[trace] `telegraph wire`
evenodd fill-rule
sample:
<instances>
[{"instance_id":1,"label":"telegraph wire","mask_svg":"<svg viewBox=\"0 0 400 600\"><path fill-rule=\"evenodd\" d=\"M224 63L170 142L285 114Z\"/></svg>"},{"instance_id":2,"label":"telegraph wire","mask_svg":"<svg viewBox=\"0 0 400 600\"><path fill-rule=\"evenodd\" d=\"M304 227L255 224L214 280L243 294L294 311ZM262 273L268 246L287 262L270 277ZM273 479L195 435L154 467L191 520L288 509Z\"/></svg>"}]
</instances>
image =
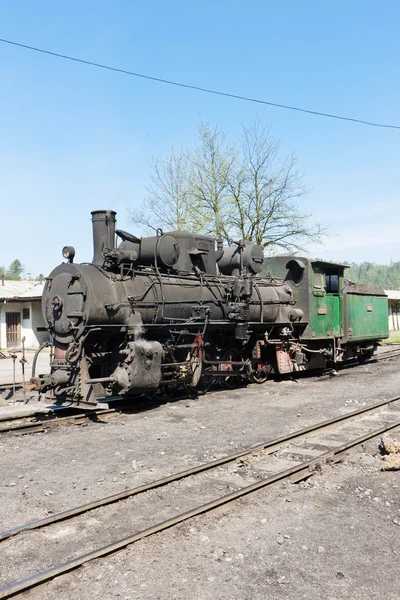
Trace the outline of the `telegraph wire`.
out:
<instances>
[{"instance_id":1,"label":"telegraph wire","mask_svg":"<svg viewBox=\"0 0 400 600\"><path fill-rule=\"evenodd\" d=\"M381 128L400 129L399 125L377 123L340 115L322 112L273 102L211 89L160 78L98 63L36 47L16 42L11 40L0 38L0 42L44 54L98 68L157 82L210 94L226 97L255 103L319 116L334 119L356 123L369 126Z\"/></svg>"}]
</instances>

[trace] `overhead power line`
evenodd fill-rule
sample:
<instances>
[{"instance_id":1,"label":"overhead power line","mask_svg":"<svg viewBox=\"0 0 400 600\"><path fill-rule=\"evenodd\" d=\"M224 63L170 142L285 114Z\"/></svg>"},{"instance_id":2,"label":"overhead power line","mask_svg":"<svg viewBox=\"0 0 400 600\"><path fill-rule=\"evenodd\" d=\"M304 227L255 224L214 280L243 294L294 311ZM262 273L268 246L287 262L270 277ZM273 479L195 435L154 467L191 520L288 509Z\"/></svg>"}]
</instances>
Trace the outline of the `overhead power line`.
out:
<instances>
[{"instance_id":1,"label":"overhead power line","mask_svg":"<svg viewBox=\"0 0 400 600\"><path fill-rule=\"evenodd\" d=\"M322 112L268 101L230 93L202 87L169 80L135 72L107 65L86 60L36 47L31 46L6 39L0 38L0 42L63 59L95 67L136 77L154 81L183 88L190 89L206 93L255 103L319 116L334 119L353 122L369 126L383 128L400 129L398 125L380 123L367 121L360 119Z\"/></svg>"}]
</instances>

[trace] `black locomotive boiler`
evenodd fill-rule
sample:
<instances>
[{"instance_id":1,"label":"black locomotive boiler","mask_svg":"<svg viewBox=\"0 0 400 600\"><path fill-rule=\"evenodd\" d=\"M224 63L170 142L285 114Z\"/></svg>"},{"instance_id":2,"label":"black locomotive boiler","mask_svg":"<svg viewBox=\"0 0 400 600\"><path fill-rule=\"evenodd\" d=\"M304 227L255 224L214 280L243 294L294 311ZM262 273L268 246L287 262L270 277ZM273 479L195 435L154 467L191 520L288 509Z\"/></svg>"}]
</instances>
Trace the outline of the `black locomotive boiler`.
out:
<instances>
[{"instance_id":1,"label":"black locomotive boiler","mask_svg":"<svg viewBox=\"0 0 400 600\"><path fill-rule=\"evenodd\" d=\"M291 287L281 279L257 277L264 266L264 248L242 239L229 248L209 236L181 232L161 233L153 237L140 238L121 230L115 230L116 215L114 211L97 210L92 212L94 255L91 263L74 263L75 250L67 245L62 251L66 261L55 268L47 279L42 299L42 307L45 324L53 340L54 356L50 373L33 377L33 382L40 391L56 401L95 405L98 400L123 395L128 397L182 385L196 387L202 379L207 381L219 379L229 384L240 378L263 382L274 363L277 349L283 352L289 342L299 338L306 325L302 320L303 311L297 307Z\"/></svg>"}]
</instances>

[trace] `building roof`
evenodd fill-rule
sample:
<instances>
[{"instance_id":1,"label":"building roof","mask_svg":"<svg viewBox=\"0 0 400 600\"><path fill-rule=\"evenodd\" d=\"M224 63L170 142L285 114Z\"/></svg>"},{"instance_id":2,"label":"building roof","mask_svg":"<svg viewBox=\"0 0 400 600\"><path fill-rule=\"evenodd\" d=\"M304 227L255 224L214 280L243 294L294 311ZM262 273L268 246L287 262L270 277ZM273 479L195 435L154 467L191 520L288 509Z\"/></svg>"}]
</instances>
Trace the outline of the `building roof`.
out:
<instances>
[{"instance_id":1,"label":"building roof","mask_svg":"<svg viewBox=\"0 0 400 600\"><path fill-rule=\"evenodd\" d=\"M400 290L384 290L389 300L400 300Z\"/></svg>"},{"instance_id":2,"label":"building roof","mask_svg":"<svg viewBox=\"0 0 400 600\"><path fill-rule=\"evenodd\" d=\"M41 298L45 284L33 281L20 281L4 280L4 285L2 285L2 281L0 279L0 300L7 300L11 299L15 300L24 299L30 299Z\"/></svg>"}]
</instances>

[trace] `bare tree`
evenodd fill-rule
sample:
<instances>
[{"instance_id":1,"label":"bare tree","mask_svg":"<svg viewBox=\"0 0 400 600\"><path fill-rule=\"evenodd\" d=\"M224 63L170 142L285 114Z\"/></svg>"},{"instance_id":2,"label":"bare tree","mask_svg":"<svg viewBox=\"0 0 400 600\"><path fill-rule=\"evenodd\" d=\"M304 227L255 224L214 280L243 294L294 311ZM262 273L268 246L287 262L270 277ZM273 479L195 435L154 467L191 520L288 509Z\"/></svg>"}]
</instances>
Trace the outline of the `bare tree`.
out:
<instances>
[{"instance_id":1,"label":"bare tree","mask_svg":"<svg viewBox=\"0 0 400 600\"><path fill-rule=\"evenodd\" d=\"M241 146L242 164L230 181L230 188L236 210L230 215L231 223L237 235L245 239L249 239L273 251L279 248L300 250L307 241L319 241L325 230L320 224L309 224L310 215L301 210L300 201L307 193L303 180L296 167L296 158L292 155L283 160L279 156L279 142L272 137L270 127L265 126L257 116L249 127L243 126L243 138Z\"/></svg>"},{"instance_id":2,"label":"bare tree","mask_svg":"<svg viewBox=\"0 0 400 600\"><path fill-rule=\"evenodd\" d=\"M206 122L202 121L198 130L199 140L193 156L193 164L190 181L190 195L195 208L198 221L197 227L208 234L223 238L228 241L230 237L230 222L229 217L232 201L229 189L229 181L234 175L236 165L237 155L233 146L229 145L226 131L218 126L212 127Z\"/></svg>"},{"instance_id":3,"label":"bare tree","mask_svg":"<svg viewBox=\"0 0 400 600\"><path fill-rule=\"evenodd\" d=\"M249 127L243 126L242 142L236 147L230 143L226 131L220 127L201 122L198 131L198 143L193 152L172 150L169 156L156 159L152 161L151 185L148 189L149 195L139 211L130 211L131 219L155 231L159 227L178 230L200 231L207 234L222 237L229 243L233 239L249 239L264 247L270 252L280 248L302 250L307 242L319 241L326 231L319 223L311 224L310 215L302 209L302 201L307 193L302 176L298 171L294 155L281 159L279 142L273 138L270 126L265 126L257 116Z\"/></svg>"},{"instance_id":4,"label":"bare tree","mask_svg":"<svg viewBox=\"0 0 400 600\"><path fill-rule=\"evenodd\" d=\"M137 210L129 210L130 221L144 225L147 229L154 232L159 228L170 230L178 230L193 229L194 220L192 203L189 194L189 183L190 179L189 172L192 162L190 153L181 148L177 150L173 147L169 156L153 158L151 162L152 171L150 175L151 183L147 189L149 195Z\"/></svg>"}]
</instances>

